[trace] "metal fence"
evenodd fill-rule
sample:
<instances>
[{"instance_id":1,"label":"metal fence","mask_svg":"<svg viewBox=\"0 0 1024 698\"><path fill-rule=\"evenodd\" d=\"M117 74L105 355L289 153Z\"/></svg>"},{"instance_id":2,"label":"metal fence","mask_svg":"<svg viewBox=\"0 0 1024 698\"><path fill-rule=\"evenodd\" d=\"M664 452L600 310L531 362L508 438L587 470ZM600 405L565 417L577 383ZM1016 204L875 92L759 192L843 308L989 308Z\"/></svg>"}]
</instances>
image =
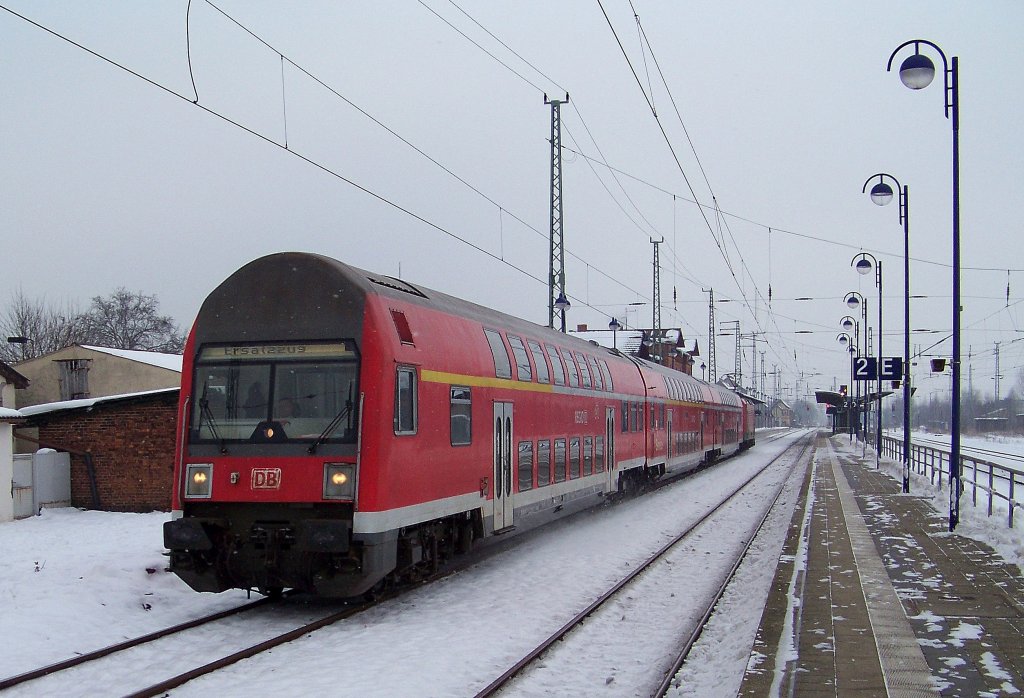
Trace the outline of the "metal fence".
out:
<instances>
[{"instance_id":1,"label":"metal fence","mask_svg":"<svg viewBox=\"0 0 1024 698\"><path fill-rule=\"evenodd\" d=\"M1016 494L1024 490L1024 471L961 453L960 459L961 503L967 498L977 508L980 495L983 503L987 505L987 515L993 517L997 503L1006 502L1009 528L1013 528L1015 508L1022 506L1024 502L1015 499ZM930 482L941 490L949 480L950 468L950 452L939 449L911 443L910 466L912 471L929 478ZM903 439L883 436L882 454L902 463L903 457Z\"/></svg>"}]
</instances>

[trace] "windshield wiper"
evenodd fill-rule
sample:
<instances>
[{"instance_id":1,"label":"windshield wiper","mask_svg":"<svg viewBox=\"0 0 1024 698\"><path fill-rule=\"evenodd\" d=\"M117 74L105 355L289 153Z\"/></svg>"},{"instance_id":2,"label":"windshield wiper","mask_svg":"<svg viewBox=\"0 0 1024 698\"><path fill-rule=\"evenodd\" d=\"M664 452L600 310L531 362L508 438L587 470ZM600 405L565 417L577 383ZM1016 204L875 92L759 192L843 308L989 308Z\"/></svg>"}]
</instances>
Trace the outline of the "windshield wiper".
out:
<instances>
[{"instance_id":1,"label":"windshield wiper","mask_svg":"<svg viewBox=\"0 0 1024 698\"><path fill-rule=\"evenodd\" d=\"M219 432L216 420L211 410L204 389L204 396L199 400L200 408L200 418L197 427L197 435L201 431L203 419L205 417L212 435L218 442L221 454L226 454L227 450L224 439Z\"/></svg>"},{"instance_id":2,"label":"windshield wiper","mask_svg":"<svg viewBox=\"0 0 1024 698\"><path fill-rule=\"evenodd\" d=\"M350 413L352 405L352 401L346 401L345 405L342 409L327 426L323 432L318 437L309 447L307 450L309 454L313 454L319 445L324 442L329 435L334 431L345 417Z\"/></svg>"}]
</instances>

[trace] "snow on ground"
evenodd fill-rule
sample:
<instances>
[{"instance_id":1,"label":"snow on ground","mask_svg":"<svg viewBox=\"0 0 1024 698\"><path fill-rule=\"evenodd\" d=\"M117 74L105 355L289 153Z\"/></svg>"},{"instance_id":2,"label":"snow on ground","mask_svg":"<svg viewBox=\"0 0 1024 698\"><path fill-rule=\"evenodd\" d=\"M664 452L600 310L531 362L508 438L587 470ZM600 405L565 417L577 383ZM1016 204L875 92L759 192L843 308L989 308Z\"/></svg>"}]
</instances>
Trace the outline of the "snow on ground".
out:
<instances>
[{"instance_id":1,"label":"snow on ground","mask_svg":"<svg viewBox=\"0 0 1024 698\"><path fill-rule=\"evenodd\" d=\"M374 696L461 696L479 689L653 551L792 441L789 437L773 444L760 444L747 453L656 493L574 517L528 536L461 573L403 595L371 611L286 646L175 690L173 696L218 694L222 698L230 696L320 694ZM161 529L167 514L120 514L50 508L42 516L0 525L0 547L7 555L0 573L0 635L15 639L0 656L0 676L8 676L245 601L245 593L197 594L164 570ZM638 658L670 654L639 632L625 643ZM104 677L90 677L85 666L72 684L59 688L67 695L84 695L84 687ZM743 535L725 522L714 530L714 538L729 544ZM679 584L685 586L704 575L704 565L691 565ZM714 675L737 670L736 666L720 666L713 653L706 667ZM625 685L612 681L605 695L622 695ZM240 625L219 631L234 643ZM270 622L249 615L249 623L262 626ZM141 657L132 664L148 667L153 661ZM617 677L614 657L607 677ZM140 687L164 678L153 674Z\"/></svg>"},{"instance_id":2,"label":"snow on ground","mask_svg":"<svg viewBox=\"0 0 1024 698\"><path fill-rule=\"evenodd\" d=\"M220 697L261 695L460 696L474 693L630 569L791 442L793 437L771 444L762 442L749 452L650 495L583 514L524 537L497 554L456 575L405 594L369 612L173 691L174 697L216 694ZM0 656L0 677L8 676L246 601L246 593L198 594L165 571L161 527L168 514L122 514L48 508L41 516L0 525L0 548L6 556L0 571L0 635L7 640ZM742 674L796 497L791 491L769 528L775 532L754 544L753 563L724 603L720 627L710 627L696 650L701 660L685 671L679 695L715 695L732 692ZM592 655L604 661L597 691L610 697L645 692L628 684L638 672L634 657L650 657L652 666L671 653L642 629L623 622L624 643L632 657ZM965 504L961 531L989 542L1018 565L1024 563L1021 527L1010 532L1003 517L992 520ZM232 644L267 631L278 622L260 614L213 631ZM105 680L83 667L75 682L60 688L62 695L87 695L89 682ZM940 512L947 504L947 495L915 476L911 491L932 497ZM726 548L744 533L726 522L717 526L713 535ZM138 666L157 666L172 659L178 645L164 645L159 654L139 660ZM705 564L692 564L676 583L685 588L705 575ZM572 686L574 663L556 660L563 685ZM511 695L551 695L549 683L511 691ZM140 672L141 687L165 678L150 669ZM900 465L884 460L885 466L896 476ZM683 594L678 594L681 615L687 611ZM123 686L107 684L113 694ZM594 662L579 663L593 671Z\"/></svg>"},{"instance_id":3,"label":"snow on ground","mask_svg":"<svg viewBox=\"0 0 1024 698\"><path fill-rule=\"evenodd\" d=\"M1015 564L1024 572L1024 511L1016 510L1013 529L1009 528L1007 503L1003 500L995 499L993 516L987 516L987 495L979 489L977 495L977 506L973 505L971 484L965 481L960 501L960 519L956 533L987 543L1008 562ZM911 471L910 489L911 495L928 497L937 512L947 514L949 510L949 490L947 482L931 484L929 478ZM1001 451L1008 454L1024 456L1024 438L1000 435L991 437L962 437L962 446L983 448ZM902 481L902 463L883 456L880 462L887 472L897 480ZM949 435L923 433L919 435L949 443ZM1019 503L1024 496L1019 475L1014 499ZM1019 470L1024 470L1020 463L1005 459L1006 464ZM996 461L1000 459L989 454L986 459ZM971 477L970 471L965 471L963 478ZM979 475L980 484L984 484L987 480ZM1006 490L1005 483L1001 488L997 482L997 489ZM920 433L914 432L912 438L917 438ZM836 440L842 444L846 440Z\"/></svg>"}]
</instances>

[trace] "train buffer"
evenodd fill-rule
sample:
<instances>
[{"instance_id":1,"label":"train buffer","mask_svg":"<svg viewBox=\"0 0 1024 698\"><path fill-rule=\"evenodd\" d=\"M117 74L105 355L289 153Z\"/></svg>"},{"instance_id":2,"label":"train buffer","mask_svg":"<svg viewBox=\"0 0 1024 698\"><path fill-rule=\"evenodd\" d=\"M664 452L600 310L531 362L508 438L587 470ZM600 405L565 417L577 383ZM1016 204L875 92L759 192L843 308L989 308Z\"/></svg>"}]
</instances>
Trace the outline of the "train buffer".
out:
<instances>
[{"instance_id":1,"label":"train buffer","mask_svg":"<svg viewBox=\"0 0 1024 698\"><path fill-rule=\"evenodd\" d=\"M948 533L947 518L922 496L900 494L900 483L875 468L873 453L866 459L841 438L817 442L817 454L807 471L739 695L852 696L1005 696L1024 691L1024 581L1017 566L1005 564L988 546L961 535Z\"/></svg>"}]
</instances>

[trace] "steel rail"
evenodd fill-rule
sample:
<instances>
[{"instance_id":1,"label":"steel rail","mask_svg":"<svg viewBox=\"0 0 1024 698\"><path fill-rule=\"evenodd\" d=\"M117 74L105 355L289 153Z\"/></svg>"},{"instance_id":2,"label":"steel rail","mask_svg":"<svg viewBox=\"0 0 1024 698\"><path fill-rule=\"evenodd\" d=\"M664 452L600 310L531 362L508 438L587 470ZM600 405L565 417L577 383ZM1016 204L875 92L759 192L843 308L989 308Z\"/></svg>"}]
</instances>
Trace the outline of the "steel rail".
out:
<instances>
[{"instance_id":1,"label":"steel rail","mask_svg":"<svg viewBox=\"0 0 1024 698\"><path fill-rule=\"evenodd\" d=\"M485 698L494 694L531 664L554 644L562 639L615 595L619 591L659 560L674 547L688 537L695 530L720 510L778 460L790 451L791 446L772 459L748 478L719 503L641 563L632 571L552 634L539 645L476 694L475 698ZM812 439L816 431L803 438Z\"/></svg>"},{"instance_id":2,"label":"steel rail","mask_svg":"<svg viewBox=\"0 0 1024 698\"><path fill-rule=\"evenodd\" d=\"M395 591L374 600L355 605L270 639L177 675L143 689L128 694L127 698L150 698L161 695L196 678L212 673L225 667L300 638L310 633L362 612L396 595Z\"/></svg>"},{"instance_id":3,"label":"steel rail","mask_svg":"<svg viewBox=\"0 0 1024 698\"><path fill-rule=\"evenodd\" d=\"M243 605L181 623L170 627L86 653L39 668L0 680L0 690L2 690L55 673L129 649L212 622L236 615L266 605L279 602L278 600L267 597Z\"/></svg>"}]
</instances>

